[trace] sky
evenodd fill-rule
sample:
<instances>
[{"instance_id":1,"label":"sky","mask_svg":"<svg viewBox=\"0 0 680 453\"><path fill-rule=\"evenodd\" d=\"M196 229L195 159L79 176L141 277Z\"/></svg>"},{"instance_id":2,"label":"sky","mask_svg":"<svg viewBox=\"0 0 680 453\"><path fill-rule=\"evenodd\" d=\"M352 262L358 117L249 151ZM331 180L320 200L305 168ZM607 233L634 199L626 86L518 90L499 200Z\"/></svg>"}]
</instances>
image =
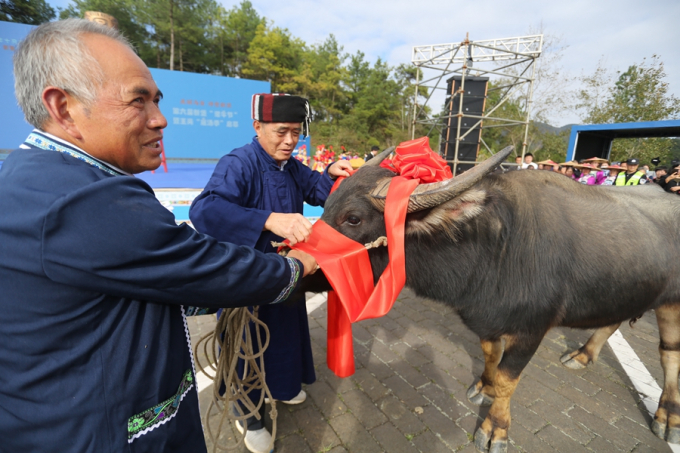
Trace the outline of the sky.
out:
<instances>
[{"instance_id":1,"label":"sky","mask_svg":"<svg viewBox=\"0 0 680 453\"><path fill-rule=\"evenodd\" d=\"M664 64L671 93L680 98L680 25L680 0L572 0L568 1L526 0L520 2L493 0L478 0L474 2L435 0L372 0L250 0L258 13L310 44L322 43L332 32L347 53L353 54L360 49L372 63L378 56L392 65L411 63L412 46L461 42L469 31L470 40L484 40L533 34L542 29L544 34L558 40L563 48L562 57L556 67L564 76L566 90L578 88L573 79L582 74L592 74L600 60L612 71L624 71L631 65L640 63L654 54L659 55ZM555 126L580 122L576 113L567 111L553 117L550 121ZM241 0L218 0L229 10ZM66 6L69 0L51 0L53 6Z\"/></svg>"}]
</instances>

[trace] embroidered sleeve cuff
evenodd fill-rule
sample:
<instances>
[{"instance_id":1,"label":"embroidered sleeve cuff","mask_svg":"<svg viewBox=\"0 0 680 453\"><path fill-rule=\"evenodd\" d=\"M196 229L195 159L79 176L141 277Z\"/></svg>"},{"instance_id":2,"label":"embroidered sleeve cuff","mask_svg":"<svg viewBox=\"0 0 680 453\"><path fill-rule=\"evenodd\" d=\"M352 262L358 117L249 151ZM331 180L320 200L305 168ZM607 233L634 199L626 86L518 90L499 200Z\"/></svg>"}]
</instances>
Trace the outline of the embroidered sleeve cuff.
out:
<instances>
[{"instance_id":1,"label":"embroidered sleeve cuff","mask_svg":"<svg viewBox=\"0 0 680 453\"><path fill-rule=\"evenodd\" d=\"M190 306L185 306L185 316L196 316L209 314L213 314L217 312L217 309L213 308L205 308Z\"/></svg>"},{"instance_id":2,"label":"embroidered sleeve cuff","mask_svg":"<svg viewBox=\"0 0 680 453\"><path fill-rule=\"evenodd\" d=\"M293 258L286 258L290 267L291 272L291 276L289 284L287 285L279 295L271 304L275 304L283 301L287 299L294 291L301 279L303 274L303 267L302 263L298 260Z\"/></svg>"}]
</instances>

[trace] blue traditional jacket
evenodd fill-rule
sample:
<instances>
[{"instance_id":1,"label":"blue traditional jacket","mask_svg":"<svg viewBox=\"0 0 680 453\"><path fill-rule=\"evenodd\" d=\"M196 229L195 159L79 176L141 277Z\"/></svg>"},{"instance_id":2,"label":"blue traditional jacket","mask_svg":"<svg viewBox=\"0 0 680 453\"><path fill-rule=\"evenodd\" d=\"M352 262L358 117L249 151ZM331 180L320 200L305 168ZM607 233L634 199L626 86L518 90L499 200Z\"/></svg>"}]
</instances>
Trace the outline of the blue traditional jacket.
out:
<instances>
[{"instance_id":1,"label":"blue traditional jacket","mask_svg":"<svg viewBox=\"0 0 680 453\"><path fill-rule=\"evenodd\" d=\"M251 305L283 300L298 286L302 263L272 254L264 255L252 249L222 242L175 224L173 215L157 201L151 188L143 181L122 172L49 135L36 130L21 148L11 153L0 170L0 336L0 450L10 452L58 451L63 452L206 452L200 418L194 368L185 316L199 311L189 306L213 308Z\"/></svg>"},{"instance_id":2,"label":"blue traditional jacket","mask_svg":"<svg viewBox=\"0 0 680 453\"><path fill-rule=\"evenodd\" d=\"M304 201L315 206L323 206L333 184L328 174L328 167L324 173L316 172L295 159L289 159L282 168L274 160L261 146L255 137L252 143L236 149L221 158L203 192L193 201L190 211L190 217L197 230L209 234L217 239L253 247L261 251L273 251L269 241L281 241L280 237L262 229L271 212L284 213L303 213L303 205Z\"/></svg>"}]
</instances>

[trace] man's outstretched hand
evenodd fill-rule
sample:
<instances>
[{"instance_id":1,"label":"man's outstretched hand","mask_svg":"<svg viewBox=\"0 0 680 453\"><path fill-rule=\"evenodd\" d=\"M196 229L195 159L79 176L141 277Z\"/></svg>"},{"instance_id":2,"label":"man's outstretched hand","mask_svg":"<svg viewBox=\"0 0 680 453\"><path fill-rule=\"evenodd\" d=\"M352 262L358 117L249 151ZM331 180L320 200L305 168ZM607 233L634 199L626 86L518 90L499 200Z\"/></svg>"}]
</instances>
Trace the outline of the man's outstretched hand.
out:
<instances>
[{"instance_id":1,"label":"man's outstretched hand","mask_svg":"<svg viewBox=\"0 0 680 453\"><path fill-rule=\"evenodd\" d=\"M313 274L319 269L319 267L314 257L304 252L297 250L290 250L287 255L288 257L297 259L301 261L304 267L303 277L308 275Z\"/></svg>"},{"instance_id":2,"label":"man's outstretched hand","mask_svg":"<svg viewBox=\"0 0 680 453\"><path fill-rule=\"evenodd\" d=\"M270 231L279 236L289 241L292 246L297 243L306 241L312 233L312 225L303 215L296 213L289 214L283 213L271 213L264 225L264 229Z\"/></svg>"}]
</instances>

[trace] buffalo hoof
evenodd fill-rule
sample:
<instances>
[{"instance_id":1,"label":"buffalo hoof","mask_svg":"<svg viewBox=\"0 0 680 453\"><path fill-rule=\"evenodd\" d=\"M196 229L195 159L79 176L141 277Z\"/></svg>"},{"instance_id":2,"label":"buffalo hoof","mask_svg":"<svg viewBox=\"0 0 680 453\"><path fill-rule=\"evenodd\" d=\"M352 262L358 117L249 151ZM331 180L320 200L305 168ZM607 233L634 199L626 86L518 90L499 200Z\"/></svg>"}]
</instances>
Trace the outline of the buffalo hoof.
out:
<instances>
[{"instance_id":1,"label":"buffalo hoof","mask_svg":"<svg viewBox=\"0 0 680 453\"><path fill-rule=\"evenodd\" d=\"M664 423L660 423L659 421L655 420L652 423L651 429L654 434L659 438L663 440L665 440L666 428L666 424Z\"/></svg>"},{"instance_id":2,"label":"buffalo hoof","mask_svg":"<svg viewBox=\"0 0 680 453\"><path fill-rule=\"evenodd\" d=\"M665 440L669 443L680 444L680 427L669 427L664 423L654 420L651 427L652 432L660 439Z\"/></svg>"},{"instance_id":3,"label":"buffalo hoof","mask_svg":"<svg viewBox=\"0 0 680 453\"><path fill-rule=\"evenodd\" d=\"M507 453L507 441L492 441L491 443L491 447L489 451L489 453Z\"/></svg>"},{"instance_id":4,"label":"buffalo hoof","mask_svg":"<svg viewBox=\"0 0 680 453\"><path fill-rule=\"evenodd\" d=\"M482 392L483 387L480 380L476 382L476 383L469 387L466 394L469 401L473 404L480 406L489 406L493 403L494 399L493 397L487 395Z\"/></svg>"},{"instance_id":5,"label":"buffalo hoof","mask_svg":"<svg viewBox=\"0 0 680 453\"><path fill-rule=\"evenodd\" d=\"M679 444L680 444L680 428L674 427L673 428L669 428L666 436L666 440L668 443Z\"/></svg>"},{"instance_id":6,"label":"buffalo hoof","mask_svg":"<svg viewBox=\"0 0 680 453\"><path fill-rule=\"evenodd\" d=\"M474 436L474 440L475 448L478 452L483 453L507 453L507 440L497 441L490 441L488 436L482 429L478 429Z\"/></svg>"},{"instance_id":7,"label":"buffalo hoof","mask_svg":"<svg viewBox=\"0 0 680 453\"><path fill-rule=\"evenodd\" d=\"M678 408L679 404L677 402L670 400L664 400L664 394L662 394L660 403L651 426L652 432L659 438L673 444L680 444L680 427L678 423L680 416Z\"/></svg>"},{"instance_id":8,"label":"buffalo hoof","mask_svg":"<svg viewBox=\"0 0 680 453\"><path fill-rule=\"evenodd\" d=\"M474 442L475 448L478 452L485 453L489 452L488 448L490 441L490 436L485 433L482 429L478 429L475 433L474 438Z\"/></svg>"},{"instance_id":9,"label":"buffalo hoof","mask_svg":"<svg viewBox=\"0 0 680 453\"><path fill-rule=\"evenodd\" d=\"M564 366L571 369L578 370L586 368L587 364L584 364L577 360L578 355L572 357L572 353L567 353L560 358L560 360Z\"/></svg>"}]
</instances>

